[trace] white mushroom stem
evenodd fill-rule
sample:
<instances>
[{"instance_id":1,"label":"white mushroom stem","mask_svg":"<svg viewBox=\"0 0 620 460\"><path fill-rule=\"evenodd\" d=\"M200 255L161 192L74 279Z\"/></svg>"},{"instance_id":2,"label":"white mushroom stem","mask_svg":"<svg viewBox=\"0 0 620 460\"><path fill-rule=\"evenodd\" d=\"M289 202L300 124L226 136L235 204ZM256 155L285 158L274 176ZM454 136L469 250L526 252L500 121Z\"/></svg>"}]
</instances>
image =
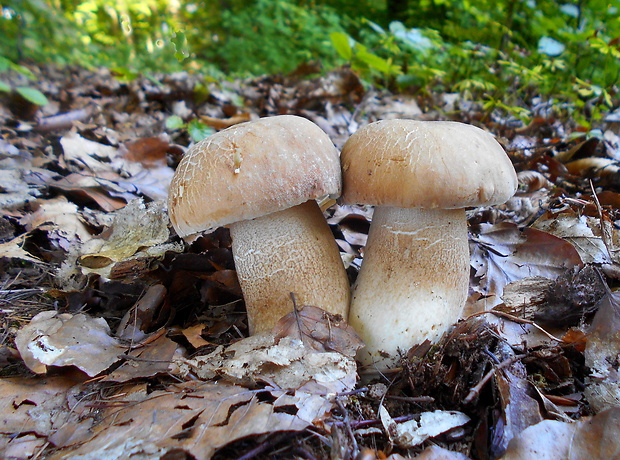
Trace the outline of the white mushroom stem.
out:
<instances>
[{"instance_id":1,"label":"white mushroom stem","mask_svg":"<svg viewBox=\"0 0 620 460\"><path fill-rule=\"evenodd\" d=\"M363 364L372 365L382 368L395 362L398 357L398 350L405 352L412 346L423 342L427 339L434 342L453 324L458 320L467 297L469 274L469 254L465 211L461 209L450 210L440 209L407 209L383 206L375 209L361 269L353 291L349 322L367 345L357 356ZM388 353L390 358L385 357L383 352Z\"/></svg>"},{"instance_id":2,"label":"white mushroom stem","mask_svg":"<svg viewBox=\"0 0 620 460\"><path fill-rule=\"evenodd\" d=\"M248 314L250 334L270 331L279 319L294 310L290 294L294 293L297 305L312 305L347 318L350 296L348 280L337 245L320 209L314 199L303 204L258 218L230 224L233 255Z\"/></svg>"}]
</instances>

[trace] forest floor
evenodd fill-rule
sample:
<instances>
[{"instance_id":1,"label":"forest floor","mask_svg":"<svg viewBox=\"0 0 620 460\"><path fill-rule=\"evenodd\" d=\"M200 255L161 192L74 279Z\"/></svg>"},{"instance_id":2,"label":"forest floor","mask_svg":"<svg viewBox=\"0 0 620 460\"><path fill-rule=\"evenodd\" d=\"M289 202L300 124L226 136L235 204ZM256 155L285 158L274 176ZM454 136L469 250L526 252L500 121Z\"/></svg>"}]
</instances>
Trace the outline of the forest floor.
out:
<instances>
[{"instance_id":1,"label":"forest floor","mask_svg":"<svg viewBox=\"0 0 620 460\"><path fill-rule=\"evenodd\" d=\"M158 459L211 458L396 459L410 457L440 459L617 458L620 454L619 366L620 294L613 292L620 279L620 115L612 113L590 133L554 116L545 102L529 108L535 115L530 125L490 112L456 94L416 96L369 89L346 67L319 77L298 74L210 84L184 73L121 81L108 70L60 69L32 69L50 103L40 108L12 92L0 99L0 354L0 454L2 458ZM166 206L167 189L175 169L191 140L247 120L290 113L310 119L326 132L339 149L358 128L380 119L452 120L473 124L493 133L506 150L518 174L519 190L506 204L467 210L471 264L469 296L463 318L434 347L426 344L404 351L396 367L381 373L355 365L355 334L342 322L309 346L280 324L273 333L248 338L247 319L226 228L201 236L189 245L177 236L169 223ZM351 282L356 279L373 213L369 207L333 204L324 213L340 248ZM304 305L298 310L316 330L328 327L321 312ZM5 76L14 85L20 85L20 75Z\"/></svg>"}]
</instances>

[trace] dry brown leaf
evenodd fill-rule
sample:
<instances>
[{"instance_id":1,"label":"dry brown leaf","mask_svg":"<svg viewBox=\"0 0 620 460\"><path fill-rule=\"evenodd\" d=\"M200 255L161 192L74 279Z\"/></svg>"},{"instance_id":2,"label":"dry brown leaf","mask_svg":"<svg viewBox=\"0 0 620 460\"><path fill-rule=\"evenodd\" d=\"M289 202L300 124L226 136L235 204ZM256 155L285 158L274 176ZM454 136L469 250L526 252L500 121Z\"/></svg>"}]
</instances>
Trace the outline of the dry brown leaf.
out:
<instances>
[{"instance_id":1,"label":"dry brown leaf","mask_svg":"<svg viewBox=\"0 0 620 460\"><path fill-rule=\"evenodd\" d=\"M245 122L250 121L251 118L250 113L244 112L225 119L221 119L204 115L199 116L201 121L217 130L222 130L237 124Z\"/></svg>"},{"instance_id":2,"label":"dry brown leaf","mask_svg":"<svg viewBox=\"0 0 620 460\"><path fill-rule=\"evenodd\" d=\"M620 406L620 373L617 366L617 358L620 353L620 311L620 292L608 292L599 304L599 308L593 319L587 334L587 341L585 353L585 363L591 370L590 381L586 388L584 393L590 404L595 410L600 411L610 407Z\"/></svg>"},{"instance_id":3,"label":"dry brown leaf","mask_svg":"<svg viewBox=\"0 0 620 460\"><path fill-rule=\"evenodd\" d=\"M288 336L302 341L306 345L317 351L335 351L344 355L354 358L358 350L364 346L362 341L352 327L347 324L342 317L331 314L317 307L311 306L301 306L278 321L273 331L276 341Z\"/></svg>"},{"instance_id":4,"label":"dry brown leaf","mask_svg":"<svg viewBox=\"0 0 620 460\"><path fill-rule=\"evenodd\" d=\"M474 279L472 283L474 291L479 292L486 296L501 296L505 285L511 282L528 277L539 276L554 279L567 269L582 264L580 256L571 244L557 237L545 232L531 228L526 228L521 231L516 225L507 223L492 225L485 225L480 233L473 238L470 243L472 247L471 266L476 270Z\"/></svg>"},{"instance_id":5,"label":"dry brown leaf","mask_svg":"<svg viewBox=\"0 0 620 460\"><path fill-rule=\"evenodd\" d=\"M281 407L260 400L259 395L265 391L253 391L223 382L213 383L192 381L176 385L167 390L145 391L124 397L120 395L114 399L116 405L99 411L99 424L94 427L92 439L73 450L62 450L49 459L80 458L105 459L162 458L166 452L184 452L199 460L209 459L217 449L233 441L252 435L283 431L301 431L310 424L292 412L293 408L288 405Z\"/></svg>"},{"instance_id":6,"label":"dry brown leaf","mask_svg":"<svg viewBox=\"0 0 620 460\"><path fill-rule=\"evenodd\" d=\"M47 437L64 432L68 429L73 433L81 433L73 436L74 441L80 438L92 424L92 419L81 419L82 412L85 408L82 400L70 405L66 395L71 393L73 387L79 384L82 380L76 380L66 377L48 377L44 379L36 378L6 378L0 380L0 412L2 416L0 423L0 432L3 440L14 439L17 434L33 433L41 437ZM55 441L55 445L70 445L63 442L69 441L71 437L67 437L63 440L57 435ZM0 440L0 452L3 446Z\"/></svg>"},{"instance_id":7,"label":"dry brown leaf","mask_svg":"<svg viewBox=\"0 0 620 460\"><path fill-rule=\"evenodd\" d=\"M63 190L84 199L89 199L95 202L102 210L110 212L123 208L127 202L125 199L121 199L109 196L109 193L104 193L102 184L93 175L73 173L66 176L50 184L50 186Z\"/></svg>"},{"instance_id":8,"label":"dry brown leaf","mask_svg":"<svg viewBox=\"0 0 620 460\"><path fill-rule=\"evenodd\" d=\"M43 200L38 200L32 204L33 208L33 212L20 219L20 224L24 225L28 233L36 228L41 228L48 231L48 238L57 242L58 246L68 252L73 245L89 240L92 236L78 216L79 209L74 203L70 203L65 197L61 196L53 199Z\"/></svg>"},{"instance_id":9,"label":"dry brown leaf","mask_svg":"<svg viewBox=\"0 0 620 460\"><path fill-rule=\"evenodd\" d=\"M494 380L501 404L503 410L499 414L500 420L496 420L496 426L502 426L501 430L495 430L490 449L492 457L503 453L511 439L528 427L543 420L538 401L532 397L531 383L527 379L527 372L524 365L516 359L515 361L494 374ZM514 353L509 345L501 341L498 346L501 350L500 360L504 361L514 357Z\"/></svg>"},{"instance_id":10,"label":"dry brown leaf","mask_svg":"<svg viewBox=\"0 0 620 460\"><path fill-rule=\"evenodd\" d=\"M103 318L92 318L84 314L73 315L66 313L61 314L55 311L45 311L35 316L30 323L18 331L15 341L19 352L26 365L34 372L39 374L47 372L49 366L75 366L93 378L119 360L119 356L125 352L125 348L121 346L116 339L110 336L110 329Z\"/></svg>"},{"instance_id":11,"label":"dry brown leaf","mask_svg":"<svg viewBox=\"0 0 620 460\"><path fill-rule=\"evenodd\" d=\"M462 412L437 410L432 412L422 412L419 419L398 423L393 420L384 406L380 404L379 411L380 419L388 436L392 443L402 448L410 448L418 445L429 439L466 424L470 421L470 418Z\"/></svg>"},{"instance_id":12,"label":"dry brown leaf","mask_svg":"<svg viewBox=\"0 0 620 460\"><path fill-rule=\"evenodd\" d=\"M117 149L113 147L98 143L84 138L74 130L69 133L60 139L60 143L63 149L64 160L80 166L85 166L91 171L98 172L111 170L109 164L118 154Z\"/></svg>"},{"instance_id":13,"label":"dry brown leaf","mask_svg":"<svg viewBox=\"0 0 620 460\"><path fill-rule=\"evenodd\" d=\"M151 137L138 139L122 144L118 151L122 157L129 161L141 163L147 167L158 165L165 163L167 150L171 146L166 136L160 137Z\"/></svg>"},{"instance_id":14,"label":"dry brown leaf","mask_svg":"<svg viewBox=\"0 0 620 460\"><path fill-rule=\"evenodd\" d=\"M117 329L116 335L121 338L134 342L140 342L145 338L148 332L154 330L158 326L157 319L160 308L165 299L168 290L161 284L155 284L148 287L144 294L132 308L128 310L122 319Z\"/></svg>"},{"instance_id":15,"label":"dry brown leaf","mask_svg":"<svg viewBox=\"0 0 620 460\"><path fill-rule=\"evenodd\" d=\"M592 418L586 418L574 423L569 423L547 420L541 422L526 429L511 441L506 452L500 460L552 460L611 459L620 458L620 408L614 408L603 412Z\"/></svg>"},{"instance_id":16,"label":"dry brown leaf","mask_svg":"<svg viewBox=\"0 0 620 460\"><path fill-rule=\"evenodd\" d=\"M534 228L550 233L571 243L577 251L585 264L593 263L600 264L611 263L608 252L601 237L600 230L600 224L597 218L579 215L572 211L568 211L557 215L545 215L532 224Z\"/></svg>"},{"instance_id":17,"label":"dry brown leaf","mask_svg":"<svg viewBox=\"0 0 620 460\"><path fill-rule=\"evenodd\" d=\"M23 234L5 243L0 243L0 257L19 259L35 263L43 263L43 261L35 257L31 254L23 249L22 247L28 234Z\"/></svg>"},{"instance_id":18,"label":"dry brown leaf","mask_svg":"<svg viewBox=\"0 0 620 460\"><path fill-rule=\"evenodd\" d=\"M211 343L203 338L201 334L206 327L204 324L199 324L183 329L181 332L191 345L196 349L210 344Z\"/></svg>"},{"instance_id":19,"label":"dry brown leaf","mask_svg":"<svg viewBox=\"0 0 620 460\"><path fill-rule=\"evenodd\" d=\"M127 355L123 355L124 363L118 368L102 379L103 381L118 382L127 382L134 379L149 377L167 373L171 371L174 356L181 353L181 347L176 343L163 335L161 335L154 341L131 351Z\"/></svg>"},{"instance_id":20,"label":"dry brown leaf","mask_svg":"<svg viewBox=\"0 0 620 460\"><path fill-rule=\"evenodd\" d=\"M176 360L181 376L194 375L202 379L211 379L218 376L236 384L242 384L252 389L262 382L279 388L296 390L309 385L316 391L326 394L348 391L354 388L357 376L357 368L354 360L339 353L319 352L290 337L281 338L276 344L273 336L269 334L256 334L239 341L225 348L221 346L208 355L195 357L191 359L180 358Z\"/></svg>"}]
</instances>

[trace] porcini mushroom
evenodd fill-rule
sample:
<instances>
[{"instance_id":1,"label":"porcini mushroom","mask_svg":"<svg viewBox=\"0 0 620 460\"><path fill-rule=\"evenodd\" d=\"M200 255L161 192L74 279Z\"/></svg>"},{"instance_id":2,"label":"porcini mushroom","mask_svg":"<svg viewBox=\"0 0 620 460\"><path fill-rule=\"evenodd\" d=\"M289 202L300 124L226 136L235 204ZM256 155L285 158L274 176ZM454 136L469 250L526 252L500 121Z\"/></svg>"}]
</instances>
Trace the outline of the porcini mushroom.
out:
<instances>
[{"instance_id":1,"label":"porcini mushroom","mask_svg":"<svg viewBox=\"0 0 620 460\"><path fill-rule=\"evenodd\" d=\"M185 237L228 225L231 233L233 257L247 309L250 334L271 330L279 318L294 310L290 294L294 293L298 305L313 305L346 318L350 297L348 279L334 238L315 199L327 195L339 196L341 189L341 171L338 152L326 134L315 124L301 117L285 115L239 124L212 135L192 147L181 160L170 186L168 207L172 224L179 235Z\"/></svg>"},{"instance_id":2,"label":"porcini mushroom","mask_svg":"<svg viewBox=\"0 0 620 460\"><path fill-rule=\"evenodd\" d=\"M489 133L470 125L454 122L399 120L387 120L369 124L352 135L343 147L341 158L343 170L343 203L376 205L360 271L352 295L349 322L366 344L358 357L364 364L382 367L394 363L399 349L405 352L412 346L428 340L434 342L458 319L467 297L469 274L469 258L467 224L464 207L501 204L516 192L517 180L513 166L501 146Z\"/></svg>"}]
</instances>

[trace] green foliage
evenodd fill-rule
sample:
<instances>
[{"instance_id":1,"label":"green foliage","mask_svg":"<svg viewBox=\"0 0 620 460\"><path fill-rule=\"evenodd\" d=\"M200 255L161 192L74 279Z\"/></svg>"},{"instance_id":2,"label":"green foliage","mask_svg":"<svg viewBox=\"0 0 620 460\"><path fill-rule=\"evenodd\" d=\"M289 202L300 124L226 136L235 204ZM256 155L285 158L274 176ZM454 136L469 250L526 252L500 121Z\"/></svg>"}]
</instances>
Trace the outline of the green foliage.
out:
<instances>
[{"instance_id":1,"label":"green foliage","mask_svg":"<svg viewBox=\"0 0 620 460\"><path fill-rule=\"evenodd\" d=\"M197 56L214 62L225 72L252 74L256 75L289 72L302 63L314 60L322 61L325 65L330 66L334 63L334 57L328 37L330 33L343 31L337 12L328 7L301 7L291 0L255 0L240 7L222 11L219 26L215 27L211 39L200 51L196 51Z\"/></svg>"},{"instance_id":2,"label":"green foliage","mask_svg":"<svg viewBox=\"0 0 620 460\"><path fill-rule=\"evenodd\" d=\"M24 86L19 86L13 87L7 82L0 80L0 92L9 93L14 91L20 95L25 99L36 105L42 106L48 103L46 96L41 92L35 88ZM23 66L16 64L9 60L0 56L0 74L9 71L9 70L24 76L30 80L34 80L34 76L30 70Z\"/></svg>"},{"instance_id":3,"label":"green foliage","mask_svg":"<svg viewBox=\"0 0 620 460\"><path fill-rule=\"evenodd\" d=\"M527 122L532 114L522 108L529 105L533 96L541 96L550 101L558 114L578 117L580 123L587 127L613 106L620 80L620 1L585 0L578 5L545 0L491 0L448 2L444 0L423 0L412 3L405 23L394 21L385 29L365 19L356 30L356 41L350 36L331 34L334 51L365 77L392 86L425 92L438 91L455 91L479 103L489 112L499 110ZM364 59L370 68L380 74L380 79L359 64L358 49L375 56L374 60ZM391 65L372 65L374 61ZM587 118L582 112L587 108Z\"/></svg>"},{"instance_id":4,"label":"green foliage","mask_svg":"<svg viewBox=\"0 0 620 460\"><path fill-rule=\"evenodd\" d=\"M553 0L410 0L405 12L397 12L399 21L389 19L388 1L362 0L213 0L205 3L188 0L13 0L3 3L0 19L0 54L14 63L26 58L38 62L76 63L87 66L105 65L113 69L118 79L129 80L144 72L185 70L198 71L217 80L233 75L257 75L289 72L305 61L321 61L326 70L345 61L368 82L411 92L458 92L477 102L489 112L499 110L526 121L533 115L522 108L531 106L532 98L542 96L559 115L575 117L586 128L616 104L620 74L620 0L589 0L557 2ZM7 84L0 84L0 91L7 91Z\"/></svg>"},{"instance_id":5,"label":"green foliage","mask_svg":"<svg viewBox=\"0 0 620 460\"><path fill-rule=\"evenodd\" d=\"M48 103L46 96L38 90L34 88L28 87L16 87L15 91L19 94L25 99L36 105L42 106Z\"/></svg>"},{"instance_id":6,"label":"green foliage","mask_svg":"<svg viewBox=\"0 0 620 460\"><path fill-rule=\"evenodd\" d=\"M179 117L175 115L166 118L165 125L167 129L172 131L182 129L186 129L193 142L198 142L214 133L214 129L195 119L194 119L187 123L186 123Z\"/></svg>"}]
</instances>

